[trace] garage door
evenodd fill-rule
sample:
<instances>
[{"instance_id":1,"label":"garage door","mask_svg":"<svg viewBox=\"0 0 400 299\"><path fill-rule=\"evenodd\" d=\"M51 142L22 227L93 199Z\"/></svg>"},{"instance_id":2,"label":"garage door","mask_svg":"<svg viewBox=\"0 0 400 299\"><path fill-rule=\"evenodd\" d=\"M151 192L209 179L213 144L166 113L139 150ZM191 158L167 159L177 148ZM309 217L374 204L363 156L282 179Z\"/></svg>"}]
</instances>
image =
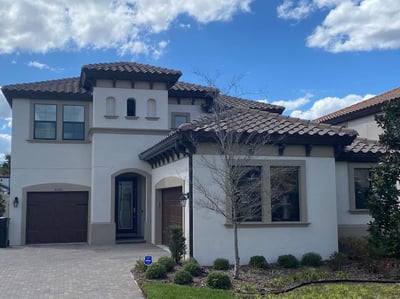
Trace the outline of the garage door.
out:
<instances>
[{"instance_id":1,"label":"garage door","mask_svg":"<svg viewBox=\"0 0 400 299\"><path fill-rule=\"evenodd\" d=\"M29 192L27 196L26 240L26 244L56 243L87 242L88 212L88 192Z\"/></svg>"}]
</instances>

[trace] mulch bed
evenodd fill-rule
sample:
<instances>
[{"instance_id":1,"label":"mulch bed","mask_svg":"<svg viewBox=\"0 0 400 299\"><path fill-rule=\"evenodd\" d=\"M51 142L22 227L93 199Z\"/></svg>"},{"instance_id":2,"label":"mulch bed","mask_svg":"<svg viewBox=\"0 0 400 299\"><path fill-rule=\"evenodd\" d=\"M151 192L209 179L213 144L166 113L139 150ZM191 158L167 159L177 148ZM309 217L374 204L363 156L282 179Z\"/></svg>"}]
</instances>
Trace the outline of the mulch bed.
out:
<instances>
[{"instance_id":1,"label":"mulch bed","mask_svg":"<svg viewBox=\"0 0 400 299\"><path fill-rule=\"evenodd\" d=\"M325 264L317 268L309 268L285 269L272 264L266 269L254 269L247 266L240 267L240 279L231 279L234 292L244 294L269 294L285 292L306 284L314 283L345 282L400 282L400 262L396 262L381 260L366 264L354 261L342 267L340 271L333 271ZM191 286L196 287L206 287L206 279L208 274L213 271L212 267L202 267L202 276L195 277ZM173 283L173 275L182 268L178 264L173 272L169 273L166 279L158 279L157 282L166 283ZM133 272L134 276L137 281L156 281L146 279L143 273ZM224 272L226 272L230 277L233 277L233 269Z\"/></svg>"}]
</instances>

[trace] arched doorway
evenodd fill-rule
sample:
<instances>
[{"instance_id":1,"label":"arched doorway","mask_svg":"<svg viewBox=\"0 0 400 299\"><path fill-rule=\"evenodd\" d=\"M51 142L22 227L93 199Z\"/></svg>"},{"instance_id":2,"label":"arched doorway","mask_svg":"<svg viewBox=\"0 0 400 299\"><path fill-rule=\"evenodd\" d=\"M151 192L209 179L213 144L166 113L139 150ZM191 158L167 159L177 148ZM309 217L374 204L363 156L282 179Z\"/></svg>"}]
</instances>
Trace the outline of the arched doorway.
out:
<instances>
[{"instance_id":1,"label":"arched doorway","mask_svg":"<svg viewBox=\"0 0 400 299\"><path fill-rule=\"evenodd\" d=\"M145 177L139 174L130 172L121 174L115 177L115 213L116 235L116 240L137 239L144 239L144 234L145 204L146 192L145 188L146 184Z\"/></svg>"}]
</instances>

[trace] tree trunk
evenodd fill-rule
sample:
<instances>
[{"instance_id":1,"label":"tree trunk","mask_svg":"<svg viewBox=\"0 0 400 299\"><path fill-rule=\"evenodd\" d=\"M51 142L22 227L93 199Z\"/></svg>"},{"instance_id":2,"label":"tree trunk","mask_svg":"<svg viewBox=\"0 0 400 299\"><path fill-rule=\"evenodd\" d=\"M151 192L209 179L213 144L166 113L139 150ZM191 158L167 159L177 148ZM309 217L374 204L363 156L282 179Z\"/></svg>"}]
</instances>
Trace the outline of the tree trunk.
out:
<instances>
[{"instance_id":1,"label":"tree trunk","mask_svg":"<svg viewBox=\"0 0 400 299\"><path fill-rule=\"evenodd\" d=\"M238 245L238 227L236 222L234 221L233 225L234 227L234 253L235 257L234 272L234 279L239 279L239 275L240 261Z\"/></svg>"}]
</instances>

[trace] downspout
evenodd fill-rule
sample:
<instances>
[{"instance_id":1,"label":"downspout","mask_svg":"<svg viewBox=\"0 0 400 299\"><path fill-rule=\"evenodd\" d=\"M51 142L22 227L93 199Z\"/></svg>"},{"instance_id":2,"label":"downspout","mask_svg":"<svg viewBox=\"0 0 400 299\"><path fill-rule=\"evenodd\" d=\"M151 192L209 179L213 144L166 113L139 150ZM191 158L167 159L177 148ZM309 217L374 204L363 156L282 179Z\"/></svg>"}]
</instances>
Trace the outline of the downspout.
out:
<instances>
[{"instance_id":1,"label":"downspout","mask_svg":"<svg viewBox=\"0 0 400 299\"><path fill-rule=\"evenodd\" d=\"M189 256L191 257L195 256L193 254L193 154L189 152Z\"/></svg>"}]
</instances>

